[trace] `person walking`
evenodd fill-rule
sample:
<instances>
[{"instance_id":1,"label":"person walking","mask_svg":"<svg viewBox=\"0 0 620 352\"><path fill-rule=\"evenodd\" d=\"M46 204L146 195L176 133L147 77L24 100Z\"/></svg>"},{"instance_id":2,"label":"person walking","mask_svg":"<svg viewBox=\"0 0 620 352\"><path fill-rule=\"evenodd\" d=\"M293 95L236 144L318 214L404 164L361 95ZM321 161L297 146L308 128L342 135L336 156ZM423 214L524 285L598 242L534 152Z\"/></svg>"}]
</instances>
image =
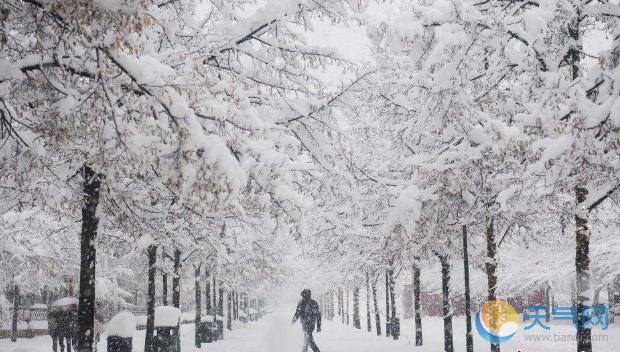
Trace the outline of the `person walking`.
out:
<instances>
[{"instance_id":1,"label":"person walking","mask_svg":"<svg viewBox=\"0 0 620 352\"><path fill-rule=\"evenodd\" d=\"M59 313L55 311L50 310L47 317L48 327L48 332L52 339L52 348L53 352L58 352L58 344L60 347L60 352L64 352L64 339L61 335L61 333L58 319Z\"/></svg>"},{"instance_id":2,"label":"person walking","mask_svg":"<svg viewBox=\"0 0 620 352\"><path fill-rule=\"evenodd\" d=\"M304 341L303 352L307 352L309 345L313 352L320 352L320 351L313 338L313 333L316 323L317 333L321 333L321 315L318 303L311 298L311 291L308 289L304 289L301 293L302 298L298 304L292 322L294 325L298 319L301 319L301 323L304 335Z\"/></svg>"}]
</instances>

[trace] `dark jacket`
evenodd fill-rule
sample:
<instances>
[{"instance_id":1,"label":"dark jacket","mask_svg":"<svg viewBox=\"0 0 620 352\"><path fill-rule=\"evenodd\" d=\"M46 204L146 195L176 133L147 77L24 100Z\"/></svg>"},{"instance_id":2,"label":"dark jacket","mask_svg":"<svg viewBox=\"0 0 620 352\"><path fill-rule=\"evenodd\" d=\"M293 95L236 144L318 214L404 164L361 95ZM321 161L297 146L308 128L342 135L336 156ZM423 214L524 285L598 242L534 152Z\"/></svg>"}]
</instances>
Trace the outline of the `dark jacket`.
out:
<instances>
[{"instance_id":1,"label":"dark jacket","mask_svg":"<svg viewBox=\"0 0 620 352\"><path fill-rule=\"evenodd\" d=\"M301 319L301 323L304 330L309 331L313 331L315 327L315 322L318 329L322 328L321 327L321 315L318 303L312 299L302 299L298 304L296 310L293 320Z\"/></svg>"},{"instance_id":2,"label":"dark jacket","mask_svg":"<svg viewBox=\"0 0 620 352\"><path fill-rule=\"evenodd\" d=\"M58 323L58 313L56 312L49 312L47 317L48 327L48 332L50 336L58 336L60 333Z\"/></svg>"}]
</instances>

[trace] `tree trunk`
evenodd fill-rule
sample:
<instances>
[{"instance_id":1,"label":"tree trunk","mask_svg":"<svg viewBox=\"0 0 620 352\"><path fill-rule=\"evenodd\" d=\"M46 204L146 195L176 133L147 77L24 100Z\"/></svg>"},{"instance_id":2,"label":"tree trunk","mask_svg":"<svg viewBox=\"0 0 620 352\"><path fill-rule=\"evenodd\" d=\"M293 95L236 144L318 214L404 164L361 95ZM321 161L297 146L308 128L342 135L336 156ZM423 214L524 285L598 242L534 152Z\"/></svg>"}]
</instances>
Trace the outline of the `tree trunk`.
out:
<instances>
[{"instance_id":1,"label":"tree trunk","mask_svg":"<svg viewBox=\"0 0 620 352\"><path fill-rule=\"evenodd\" d=\"M201 271L201 265L195 266L195 346L200 349L201 343L200 332L199 328L201 321L201 317L202 309L201 304L202 300L201 293L200 277Z\"/></svg>"},{"instance_id":2,"label":"tree trunk","mask_svg":"<svg viewBox=\"0 0 620 352\"><path fill-rule=\"evenodd\" d=\"M227 328L228 330L232 330L232 297L233 295L231 291L228 291L227 300Z\"/></svg>"},{"instance_id":3,"label":"tree trunk","mask_svg":"<svg viewBox=\"0 0 620 352\"><path fill-rule=\"evenodd\" d=\"M453 341L452 316L453 316L452 307L450 301L450 264L448 258L444 256L438 256L441 262L442 274L442 291L444 330L444 352L454 352Z\"/></svg>"},{"instance_id":4,"label":"tree trunk","mask_svg":"<svg viewBox=\"0 0 620 352\"><path fill-rule=\"evenodd\" d=\"M339 288L338 290L339 312L340 317L341 315L341 320L342 324L345 324L346 320L345 321L344 308L344 298L342 288Z\"/></svg>"},{"instance_id":5,"label":"tree trunk","mask_svg":"<svg viewBox=\"0 0 620 352\"><path fill-rule=\"evenodd\" d=\"M96 252L95 245L98 223L99 220L97 216L96 211L99 201L100 188L101 184L100 177L87 165L83 165L82 172L84 179L83 187L84 197L84 203L82 209L82 228L80 240L81 246L80 272L78 318L78 352L93 352L94 328L95 292L96 268Z\"/></svg>"},{"instance_id":6,"label":"tree trunk","mask_svg":"<svg viewBox=\"0 0 620 352\"><path fill-rule=\"evenodd\" d=\"M224 314L224 298L225 290L224 290L222 281L220 281L219 284L219 292L218 301L218 315L222 316L223 318Z\"/></svg>"},{"instance_id":7,"label":"tree trunk","mask_svg":"<svg viewBox=\"0 0 620 352\"><path fill-rule=\"evenodd\" d=\"M468 247L468 240L467 225L462 225L463 241L464 268L465 302L466 324L466 352L473 352L473 341L472 328L471 305L470 289L469 272Z\"/></svg>"},{"instance_id":8,"label":"tree trunk","mask_svg":"<svg viewBox=\"0 0 620 352\"><path fill-rule=\"evenodd\" d=\"M164 272L162 275L162 304L165 306L169 305L168 304L168 277L167 273ZM165 259L165 248L162 247L162 264L164 263Z\"/></svg>"},{"instance_id":9,"label":"tree trunk","mask_svg":"<svg viewBox=\"0 0 620 352\"><path fill-rule=\"evenodd\" d=\"M487 256L485 264L488 286L488 301L495 301L497 298L496 290L497 286L497 278L496 274L497 266L497 246L495 240L494 223L494 219L491 215L487 222L488 225L486 231ZM500 347L499 343L491 342L491 352L500 352ZM497 326L493 322L494 317L491 317L491 326Z\"/></svg>"},{"instance_id":10,"label":"tree trunk","mask_svg":"<svg viewBox=\"0 0 620 352\"><path fill-rule=\"evenodd\" d=\"M346 313L345 311L346 319L346 324L349 325L350 323L349 298L349 293L348 289L345 289L345 305Z\"/></svg>"},{"instance_id":11,"label":"tree trunk","mask_svg":"<svg viewBox=\"0 0 620 352\"><path fill-rule=\"evenodd\" d=\"M174 274L172 282L173 294L172 292L173 298L173 307L180 308L180 269L181 265L180 260L181 256L181 252L179 249L175 249L174 256Z\"/></svg>"},{"instance_id":12,"label":"tree trunk","mask_svg":"<svg viewBox=\"0 0 620 352\"><path fill-rule=\"evenodd\" d=\"M367 331L370 332L372 331L371 310L370 305L370 298L371 294L369 274L370 273L366 272L366 307L367 327Z\"/></svg>"},{"instance_id":13,"label":"tree trunk","mask_svg":"<svg viewBox=\"0 0 620 352\"><path fill-rule=\"evenodd\" d=\"M588 195L588 190L582 187L577 187L576 191L577 211L575 212L576 236L576 257L575 262L576 268L577 308L577 352L592 352L591 333L591 329L587 324L587 306L590 299L589 294L590 281L589 264L590 264L589 253L590 232L588 223L589 211L584 204Z\"/></svg>"},{"instance_id":14,"label":"tree trunk","mask_svg":"<svg viewBox=\"0 0 620 352\"><path fill-rule=\"evenodd\" d=\"M390 300L391 308L390 329L391 329L394 324L396 320L396 315L395 294L395 290L394 271L393 267L390 267L388 276L389 278ZM390 331L391 334L395 340L398 339L398 335L393 333L393 331Z\"/></svg>"},{"instance_id":15,"label":"tree trunk","mask_svg":"<svg viewBox=\"0 0 620 352\"><path fill-rule=\"evenodd\" d=\"M420 277L420 273L419 258L414 257L413 272L413 282L414 300L415 340L415 346L422 346L423 344L422 326L421 313L421 301L420 294L421 296L420 284L421 286Z\"/></svg>"},{"instance_id":16,"label":"tree trunk","mask_svg":"<svg viewBox=\"0 0 620 352\"><path fill-rule=\"evenodd\" d=\"M154 343L154 330L155 308L155 294L156 289L155 285L156 275L156 268L157 246L153 245L150 245L147 250L148 256L148 273L147 296L147 316L145 338L145 352L154 352L155 348Z\"/></svg>"},{"instance_id":17,"label":"tree trunk","mask_svg":"<svg viewBox=\"0 0 620 352\"><path fill-rule=\"evenodd\" d=\"M608 302L608 309L610 309L610 307L614 306L616 302L614 291L612 288L611 284L607 284ZM615 321L615 314L610 314L609 318L609 322L612 323L616 322Z\"/></svg>"},{"instance_id":18,"label":"tree trunk","mask_svg":"<svg viewBox=\"0 0 620 352\"><path fill-rule=\"evenodd\" d=\"M19 302L19 298L20 292L18 284L14 284L13 293L13 303L12 320L11 337L11 341L16 343L17 339L18 322Z\"/></svg>"},{"instance_id":19,"label":"tree trunk","mask_svg":"<svg viewBox=\"0 0 620 352\"><path fill-rule=\"evenodd\" d=\"M235 320L236 318L236 292L231 290L230 292L231 302L231 316L232 320Z\"/></svg>"},{"instance_id":20,"label":"tree trunk","mask_svg":"<svg viewBox=\"0 0 620 352\"><path fill-rule=\"evenodd\" d=\"M205 270L205 298L206 308L205 306L206 311L206 315L208 315L212 314L211 290L211 283L209 278L209 274L207 270Z\"/></svg>"},{"instance_id":21,"label":"tree trunk","mask_svg":"<svg viewBox=\"0 0 620 352\"><path fill-rule=\"evenodd\" d=\"M390 325L390 304L389 295L390 297L389 288L389 277L388 270L386 270L385 275L385 294L386 310L385 314L386 318L386 337L387 337L391 336Z\"/></svg>"},{"instance_id":22,"label":"tree trunk","mask_svg":"<svg viewBox=\"0 0 620 352\"><path fill-rule=\"evenodd\" d=\"M553 303L551 298L552 294L552 290L550 282L548 280L547 285L545 291L545 300L547 308L547 312L546 317L545 319L547 323L550 322L552 307L553 307Z\"/></svg>"},{"instance_id":23,"label":"tree trunk","mask_svg":"<svg viewBox=\"0 0 620 352\"><path fill-rule=\"evenodd\" d=\"M217 321L217 297L216 292L217 294L216 280L216 276L215 271L212 276L212 292L213 298L212 296L213 302L213 310L214 322Z\"/></svg>"},{"instance_id":24,"label":"tree trunk","mask_svg":"<svg viewBox=\"0 0 620 352\"><path fill-rule=\"evenodd\" d=\"M381 335L381 328L380 315L378 303L377 293L376 280L372 283L372 291L374 307L375 320L377 337Z\"/></svg>"},{"instance_id":25,"label":"tree trunk","mask_svg":"<svg viewBox=\"0 0 620 352\"><path fill-rule=\"evenodd\" d=\"M236 291L235 294L235 319L238 320L239 320L239 316L240 302L239 304L240 297L239 292Z\"/></svg>"},{"instance_id":26,"label":"tree trunk","mask_svg":"<svg viewBox=\"0 0 620 352\"><path fill-rule=\"evenodd\" d=\"M361 329L360 308L360 290L358 286L354 287L353 296L353 326L358 329Z\"/></svg>"},{"instance_id":27,"label":"tree trunk","mask_svg":"<svg viewBox=\"0 0 620 352\"><path fill-rule=\"evenodd\" d=\"M334 299L334 290L330 291L330 296L331 294L330 301L330 311L331 319L333 320L335 317L335 309L336 311L334 304L335 306Z\"/></svg>"}]
</instances>

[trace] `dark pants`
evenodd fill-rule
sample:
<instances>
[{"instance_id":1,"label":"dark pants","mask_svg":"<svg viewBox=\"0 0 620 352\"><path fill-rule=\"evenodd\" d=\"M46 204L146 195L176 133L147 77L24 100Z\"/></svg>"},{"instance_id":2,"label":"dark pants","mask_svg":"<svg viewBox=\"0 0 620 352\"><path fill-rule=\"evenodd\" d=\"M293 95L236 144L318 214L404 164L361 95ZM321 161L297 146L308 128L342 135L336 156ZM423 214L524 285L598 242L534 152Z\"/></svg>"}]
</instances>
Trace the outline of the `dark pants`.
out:
<instances>
[{"instance_id":1,"label":"dark pants","mask_svg":"<svg viewBox=\"0 0 620 352\"><path fill-rule=\"evenodd\" d=\"M72 344L74 349L76 351L77 351L77 347L75 343L70 335L58 334L53 334L55 335L51 335L52 341L52 348L53 352L57 352L57 347L60 347L60 352L64 352L65 351L65 347L66 345L66 350L67 352L71 352L72 350Z\"/></svg>"},{"instance_id":2,"label":"dark pants","mask_svg":"<svg viewBox=\"0 0 620 352\"><path fill-rule=\"evenodd\" d=\"M71 335L61 335L60 338L60 342L59 342L61 349L62 352L63 348L63 340L66 341L66 350L67 352L71 352L72 351L72 347L77 351L76 341L73 339Z\"/></svg>"},{"instance_id":3,"label":"dark pants","mask_svg":"<svg viewBox=\"0 0 620 352\"><path fill-rule=\"evenodd\" d=\"M51 335L52 341L52 346L53 352L57 352L58 346L59 344L60 348L60 352L64 352L64 338L57 334L53 334Z\"/></svg>"},{"instance_id":4,"label":"dark pants","mask_svg":"<svg viewBox=\"0 0 620 352\"><path fill-rule=\"evenodd\" d=\"M320 352L320 351L313 338L313 330L310 330L304 329L304 343L303 347L302 352L306 352L308 351L308 347L310 346L313 352Z\"/></svg>"}]
</instances>

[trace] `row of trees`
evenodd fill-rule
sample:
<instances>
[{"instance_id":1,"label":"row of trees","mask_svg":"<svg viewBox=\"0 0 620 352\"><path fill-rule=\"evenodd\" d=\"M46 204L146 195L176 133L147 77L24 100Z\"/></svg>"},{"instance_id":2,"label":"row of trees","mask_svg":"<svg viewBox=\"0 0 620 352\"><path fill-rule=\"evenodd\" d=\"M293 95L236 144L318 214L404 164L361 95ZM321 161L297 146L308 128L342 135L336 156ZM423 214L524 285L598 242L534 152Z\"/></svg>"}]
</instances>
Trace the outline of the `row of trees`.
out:
<instances>
[{"instance_id":1,"label":"row of trees","mask_svg":"<svg viewBox=\"0 0 620 352\"><path fill-rule=\"evenodd\" d=\"M326 137L313 117L333 103L335 94L312 72L328 65L352 66L329 49L306 45L302 33L311 26L310 20L339 21L350 6L345 2L215 1L118 1L10 0L1 4L0 99L0 184L3 230L1 283L18 285L31 292L62 287L79 267L79 351L93 351L94 300L102 299L121 304L144 304L136 296L145 297L152 318L157 270L171 277L173 304L179 306L185 278L193 274L182 268L185 262L217 268L219 279L233 291L250 290L257 294L270 284L281 282L286 271L280 235L297 232L294 221L308 201L298 192L300 179L314 177L309 141ZM164 261L157 265L157 248L166 248ZM136 279L148 272L149 283Z\"/></svg>"},{"instance_id":2,"label":"row of trees","mask_svg":"<svg viewBox=\"0 0 620 352\"><path fill-rule=\"evenodd\" d=\"M467 277L472 272L471 296L492 300L547 284L559 293L573 283L578 315L578 351L591 351L590 328L585 324L584 309L593 299L589 288L599 291L619 273L617 258L618 198L620 184L618 75L620 63L619 11L617 3L570 0L520 1L258 1L10 0L2 5L0 52L0 186L3 229L10 235L0 239L2 281L32 290L60 286L80 267L80 351L91 351L94 301L97 296L122 303L134 292L154 292L154 280L140 284L136 275L160 271L177 280L178 296L195 273L179 269L185 261L218 270L219 277L235 292L246 286L258 292L284 280L293 268L286 254L293 238L306 258L316 258L326 271L325 280L354 288L348 299L360 300L356 287L371 287L387 273L386 311L395 317L394 285L399 272L412 272L417 344L422 344L420 302L422 288L442 292L445 321L445 350L451 351L451 287L470 285L454 281L453 266L465 257ZM366 34L368 51L362 59L347 57L341 50L309 45L310 29L338 24ZM422 271L440 265L442 279L422 282ZM158 266L156 248L166 248L166 259ZM606 44L589 45L591 37L608 37ZM338 295L341 308L348 292Z\"/></svg>"},{"instance_id":3,"label":"row of trees","mask_svg":"<svg viewBox=\"0 0 620 352\"><path fill-rule=\"evenodd\" d=\"M329 165L340 173L327 173L334 179L325 191L343 195L327 207L340 211L317 215L329 221L316 229L317 257L328 256L347 287L362 285L365 274L412 268L415 306L419 307L420 269L441 266L441 279L427 285L426 289L442 292L445 322L445 351L452 351L451 306L454 265L465 258L465 278L473 271L472 295L490 300L522 294L535 287L550 287L559 297L563 292L572 297L563 302L577 306L577 351L592 351L591 330L587 322L585 307L597 303L599 294L619 274L618 261L607 256L618 234L619 138L617 75L619 71L619 5L595 1L411 1L386 4L368 2L363 22L374 50L375 70L355 87L355 103L339 106L349 127L340 138L344 141L333 159L346 161ZM421 344L421 319L416 319L416 344ZM467 298L469 279L457 283ZM472 350L471 324L468 324L468 350ZM471 242L474 251L465 256L467 243ZM500 351L499 344L493 343L490 350ZM341 204L354 204L349 210ZM477 273L484 273L484 284Z\"/></svg>"}]
</instances>

